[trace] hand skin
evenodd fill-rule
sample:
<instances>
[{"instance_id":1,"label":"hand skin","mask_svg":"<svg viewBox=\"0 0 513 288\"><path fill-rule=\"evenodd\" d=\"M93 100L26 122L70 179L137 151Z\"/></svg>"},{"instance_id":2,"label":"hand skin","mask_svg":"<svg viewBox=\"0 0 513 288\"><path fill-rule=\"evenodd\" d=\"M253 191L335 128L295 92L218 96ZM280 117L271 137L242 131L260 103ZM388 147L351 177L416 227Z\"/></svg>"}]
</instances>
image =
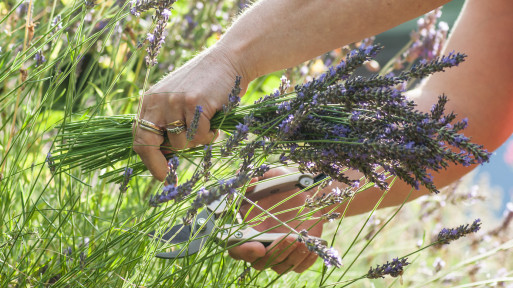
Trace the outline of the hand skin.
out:
<instances>
[{"instance_id":1,"label":"hand skin","mask_svg":"<svg viewBox=\"0 0 513 288\"><path fill-rule=\"evenodd\" d=\"M196 57L152 87L144 96L141 107L139 118L150 121L161 127L176 120L185 120L188 127L191 123L197 105L201 106L203 111L199 120L197 133L192 141L187 142L186 133L174 134L167 133L170 143L165 143L177 150L188 147L192 147L202 144L208 144L215 138L215 134L210 128L210 120L216 112L221 109L223 104L227 103L228 96L235 82L236 76L241 74L224 54L222 50L215 47ZM141 158L143 162L157 180L163 181L168 171L166 159L164 155L165 151L161 151L160 145L164 143L164 137L137 127L134 134L134 150ZM245 92L248 82L242 80L241 87L241 96Z\"/></svg>"},{"instance_id":2,"label":"hand skin","mask_svg":"<svg viewBox=\"0 0 513 288\"><path fill-rule=\"evenodd\" d=\"M425 1L401 0L337 0L321 1L293 0L260 0L244 13L215 45L161 81L144 96L140 117L162 126L175 120L184 119L189 124L197 104L204 110L195 139L188 146L207 143L213 138L208 121L227 99L236 75L242 76L242 87L244 92L248 83L257 77L278 70L293 66L326 52L366 37L380 33L450 1L447 0ZM446 111L453 111L469 119L469 125L464 134L493 151L513 133L513 80L513 54L511 50L513 39L509 34L513 29L513 2L509 0L469 0L464 9L445 47L445 53L455 50L469 54L468 60L457 67L430 77L412 95L422 110L427 111L436 100L437 96L444 93L450 98ZM134 148L150 171L158 180L163 180L167 171L165 159L159 147L164 138L142 129L136 129ZM345 215L359 214L370 210L382 195L370 189L354 198ZM474 167L450 167L445 171L434 175L436 187L443 187L458 179ZM411 190L405 183L397 182L382 203L382 207L400 205ZM255 256L261 256L261 249L254 255L247 244L229 252L232 257L255 263ZM183 134L169 136L171 146L177 149L184 148L187 143ZM411 200L427 193L422 189L413 193ZM280 201L276 198L264 200L273 203ZM295 252L287 255L286 261L295 256ZM261 268L257 261L256 267Z\"/></svg>"}]
</instances>

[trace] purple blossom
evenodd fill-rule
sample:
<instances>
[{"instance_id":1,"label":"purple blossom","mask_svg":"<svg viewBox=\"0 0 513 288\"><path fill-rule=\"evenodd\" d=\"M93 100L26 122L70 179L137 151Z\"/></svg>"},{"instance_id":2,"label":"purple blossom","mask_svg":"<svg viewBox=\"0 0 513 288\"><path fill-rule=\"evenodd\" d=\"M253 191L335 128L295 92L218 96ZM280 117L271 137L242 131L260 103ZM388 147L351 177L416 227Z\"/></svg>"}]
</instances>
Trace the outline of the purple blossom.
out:
<instances>
[{"instance_id":1,"label":"purple blossom","mask_svg":"<svg viewBox=\"0 0 513 288\"><path fill-rule=\"evenodd\" d=\"M417 31L412 32L410 36L413 42L407 51L402 55L402 59L400 59L398 65L403 62L407 62L412 63L420 58L420 59L429 61L434 59L439 56L446 40L449 27L446 22L439 22L437 29L436 23L441 14L440 8L439 8L428 13L417 21Z\"/></svg>"},{"instance_id":2,"label":"purple blossom","mask_svg":"<svg viewBox=\"0 0 513 288\"><path fill-rule=\"evenodd\" d=\"M150 43L154 43L155 41L155 36L153 34L149 33L147 33L147 38L146 38Z\"/></svg>"},{"instance_id":3,"label":"purple blossom","mask_svg":"<svg viewBox=\"0 0 513 288\"><path fill-rule=\"evenodd\" d=\"M61 15L58 15L52 20L51 24L52 28L51 33L52 35L58 32L58 30L62 29L62 22Z\"/></svg>"},{"instance_id":4,"label":"purple blossom","mask_svg":"<svg viewBox=\"0 0 513 288\"><path fill-rule=\"evenodd\" d=\"M170 9L176 0L132 0L130 4L130 13L135 16L139 17L141 13L145 12L151 9L159 10L156 16L161 15L161 17L167 17L166 22L169 18L170 14L169 8Z\"/></svg>"},{"instance_id":5,"label":"purple blossom","mask_svg":"<svg viewBox=\"0 0 513 288\"><path fill-rule=\"evenodd\" d=\"M172 14L170 10L168 9L163 9L161 13L161 14L163 21L168 21L170 17Z\"/></svg>"},{"instance_id":6,"label":"purple blossom","mask_svg":"<svg viewBox=\"0 0 513 288\"><path fill-rule=\"evenodd\" d=\"M334 266L338 268L342 266L342 260L339 255L337 250L332 247L328 248L326 245L322 244L321 240L317 238L309 236L307 230L301 230L298 236L298 241L305 244L310 251L314 252L320 256L324 260L324 264L328 267Z\"/></svg>"},{"instance_id":7,"label":"purple blossom","mask_svg":"<svg viewBox=\"0 0 513 288\"><path fill-rule=\"evenodd\" d=\"M389 275L393 277L397 277L403 274L404 266L406 266L410 264L411 263L407 262L407 258L394 258L391 263L387 261L387 263L383 265L377 265L376 268L370 268L367 274L367 278L372 279L380 278L384 278L385 275Z\"/></svg>"},{"instance_id":8,"label":"purple blossom","mask_svg":"<svg viewBox=\"0 0 513 288\"><path fill-rule=\"evenodd\" d=\"M227 113L239 105L241 88L240 89L241 76L236 76L235 83L229 95L228 96L228 103L229 104L223 105L223 113Z\"/></svg>"},{"instance_id":9,"label":"purple blossom","mask_svg":"<svg viewBox=\"0 0 513 288\"><path fill-rule=\"evenodd\" d=\"M49 152L48 151L45 161L47 164L49 168L52 173L55 173L56 168L55 163L53 159L52 154Z\"/></svg>"},{"instance_id":10,"label":"purple blossom","mask_svg":"<svg viewBox=\"0 0 513 288\"><path fill-rule=\"evenodd\" d=\"M34 59L36 62L35 67L39 67L40 66L47 61L46 60L46 59L42 53L42 51L40 50L36 52Z\"/></svg>"},{"instance_id":11,"label":"purple blossom","mask_svg":"<svg viewBox=\"0 0 513 288\"><path fill-rule=\"evenodd\" d=\"M195 112L192 120L188 128L187 127L186 137L187 141L192 141L197 131L200 118L201 114L203 111L202 107L198 105L199 106L196 106Z\"/></svg>"},{"instance_id":12,"label":"purple blossom","mask_svg":"<svg viewBox=\"0 0 513 288\"><path fill-rule=\"evenodd\" d=\"M436 241L442 244L448 244L452 241L456 240L467 235L468 234L477 232L481 227L481 221L480 219L476 219L471 225L467 224L466 225L462 225L456 228L443 228L439 233Z\"/></svg>"},{"instance_id":13,"label":"purple blossom","mask_svg":"<svg viewBox=\"0 0 513 288\"><path fill-rule=\"evenodd\" d=\"M166 176L166 182L170 185L176 185L177 181L177 171L179 164L179 158L175 156L170 159L169 160L167 165L169 170Z\"/></svg>"},{"instance_id":14,"label":"purple blossom","mask_svg":"<svg viewBox=\"0 0 513 288\"><path fill-rule=\"evenodd\" d=\"M226 143L221 149L221 155L223 156L227 156L231 154L233 149L239 145L239 143L247 138L249 131L249 127L245 124L240 123L236 125L235 130L231 136L227 139Z\"/></svg>"},{"instance_id":15,"label":"purple blossom","mask_svg":"<svg viewBox=\"0 0 513 288\"><path fill-rule=\"evenodd\" d=\"M149 44L146 50L148 54L145 59L148 66L153 66L158 64L157 57L163 44L165 43L165 37L164 33L171 14L170 10L172 5L176 0L148 1L149 0L134 0L131 4L130 12L134 15L138 17L140 13L153 8L155 9L155 18L156 24L153 32L147 34L147 39Z\"/></svg>"},{"instance_id":16,"label":"purple blossom","mask_svg":"<svg viewBox=\"0 0 513 288\"><path fill-rule=\"evenodd\" d=\"M125 193L129 187L128 184L133 174L133 169L129 167L126 167L124 172L123 175L123 179L119 189L121 193Z\"/></svg>"}]
</instances>

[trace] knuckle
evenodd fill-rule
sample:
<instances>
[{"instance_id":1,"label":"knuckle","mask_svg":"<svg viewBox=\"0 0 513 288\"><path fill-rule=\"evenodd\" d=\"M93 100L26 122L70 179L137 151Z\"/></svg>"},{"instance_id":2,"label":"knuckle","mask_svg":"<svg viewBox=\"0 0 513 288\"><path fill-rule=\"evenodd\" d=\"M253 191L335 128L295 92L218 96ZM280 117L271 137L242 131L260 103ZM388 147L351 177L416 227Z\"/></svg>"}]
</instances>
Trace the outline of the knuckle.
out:
<instances>
[{"instance_id":1,"label":"knuckle","mask_svg":"<svg viewBox=\"0 0 513 288\"><path fill-rule=\"evenodd\" d=\"M200 102L201 97L201 93L195 92L190 92L186 94L184 101L185 106L189 109L195 109L195 108Z\"/></svg>"}]
</instances>

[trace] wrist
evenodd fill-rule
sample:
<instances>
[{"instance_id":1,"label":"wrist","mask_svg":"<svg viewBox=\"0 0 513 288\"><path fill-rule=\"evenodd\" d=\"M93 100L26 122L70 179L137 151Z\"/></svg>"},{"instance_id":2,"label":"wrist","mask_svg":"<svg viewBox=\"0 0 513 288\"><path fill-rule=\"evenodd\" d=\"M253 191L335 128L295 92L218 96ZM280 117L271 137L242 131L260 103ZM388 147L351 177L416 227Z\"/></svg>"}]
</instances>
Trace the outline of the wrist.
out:
<instances>
[{"instance_id":1,"label":"wrist","mask_svg":"<svg viewBox=\"0 0 513 288\"><path fill-rule=\"evenodd\" d=\"M253 70L246 67L248 67L246 59L242 55L243 53L241 49L237 49L229 45L227 45L220 40L208 50L208 55L212 57L217 61L221 61L232 71L233 75L229 75L235 79L235 76L239 76L242 77L241 82L241 86L242 90L241 97L242 96L250 82L254 80L257 76Z\"/></svg>"}]
</instances>

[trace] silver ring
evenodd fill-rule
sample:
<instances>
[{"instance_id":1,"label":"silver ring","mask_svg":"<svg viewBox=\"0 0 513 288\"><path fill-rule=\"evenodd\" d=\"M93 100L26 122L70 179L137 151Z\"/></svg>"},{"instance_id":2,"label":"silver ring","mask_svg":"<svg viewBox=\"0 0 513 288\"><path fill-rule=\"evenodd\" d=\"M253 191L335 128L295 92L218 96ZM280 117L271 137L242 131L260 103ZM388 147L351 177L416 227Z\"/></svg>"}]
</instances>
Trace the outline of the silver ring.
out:
<instances>
[{"instance_id":1,"label":"silver ring","mask_svg":"<svg viewBox=\"0 0 513 288\"><path fill-rule=\"evenodd\" d=\"M179 127L169 128L165 129L168 130L166 131L172 134L179 134L186 130L186 127L184 126L177 126Z\"/></svg>"}]
</instances>

